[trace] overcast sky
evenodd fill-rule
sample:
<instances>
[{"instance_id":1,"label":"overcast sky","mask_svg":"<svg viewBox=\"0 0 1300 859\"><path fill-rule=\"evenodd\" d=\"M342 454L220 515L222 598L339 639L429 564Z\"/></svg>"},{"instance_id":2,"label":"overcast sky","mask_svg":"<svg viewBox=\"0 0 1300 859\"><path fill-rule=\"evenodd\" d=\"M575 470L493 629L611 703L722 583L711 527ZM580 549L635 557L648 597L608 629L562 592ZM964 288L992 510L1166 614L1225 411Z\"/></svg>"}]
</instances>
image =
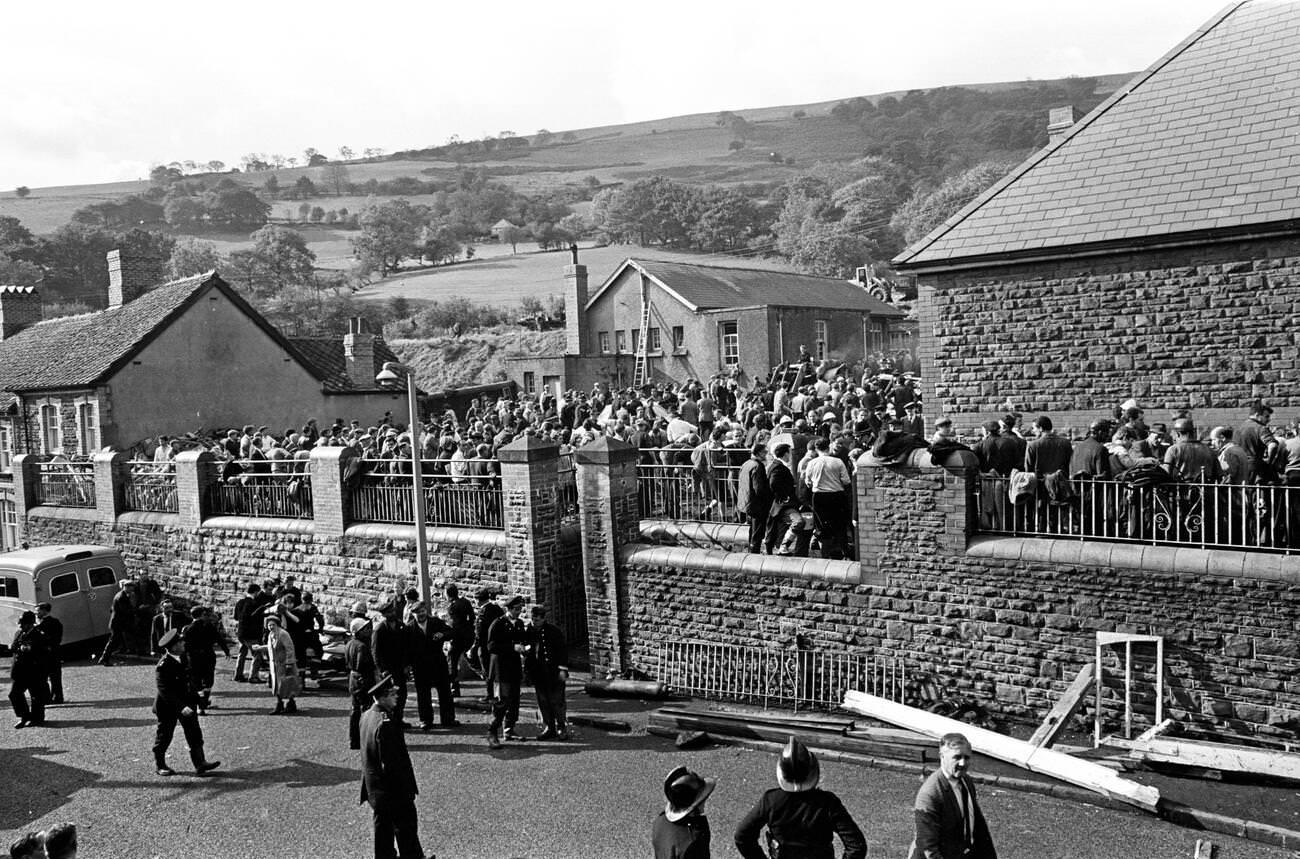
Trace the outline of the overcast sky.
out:
<instances>
[{"instance_id":1,"label":"overcast sky","mask_svg":"<svg viewBox=\"0 0 1300 859\"><path fill-rule=\"evenodd\" d=\"M683 114L816 102L906 88L1136 71L1146 67L1224 6L1222 0L818 0L738 2L665 0L651 4L493 0L450 2L228 0L214 4L84 0L40 0L5 4L5 43L0 60L0 190L142 178L152 164L177 160L237 162L245 152L297 154L310 145L332 157L340 146L406 149L513 130L522 134L649 120Z\"/></svg>"}]
</instances>

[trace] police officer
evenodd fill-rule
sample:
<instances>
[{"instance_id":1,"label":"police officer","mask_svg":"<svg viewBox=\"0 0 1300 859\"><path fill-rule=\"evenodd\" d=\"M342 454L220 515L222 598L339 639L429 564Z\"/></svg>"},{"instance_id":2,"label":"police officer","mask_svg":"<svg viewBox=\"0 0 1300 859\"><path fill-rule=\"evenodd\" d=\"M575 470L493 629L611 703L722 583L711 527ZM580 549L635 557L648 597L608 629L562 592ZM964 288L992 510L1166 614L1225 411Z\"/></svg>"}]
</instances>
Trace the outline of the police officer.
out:
<instances>
[{"instance_id":1,"label":"police officer","mask_svg":"<svg viewBox=\"0 0 1300 859\"><path fill-rule=\"evenodd\" d=\"M818 788L820 773L818 759L800 742L792 736L783 751L777 766L778 787L767 791L737 827L734 840L742 859L768 859L759 843L759 832L766 826L769 855L773 857L799 856L803 859L835 859L832 835L838 835L843 845L843 859L865 859L867 850L864 835L835 794Z\"/></svg>"},{"instance_id":2,"label":"police officer","mask_svg":"<svg viewBox=\"0 0 1300 859\"><path fill-rule=\"evenodd\" d=\"M32 611L23 611L18 620L19 627L9 647L12 655L11 672L12 683L9 698L18 721L15 725L16 729L44 724L44 713L49 694L45 679L48 663L46 640L44 635L37 629L36 616Z\"/></svg>"},{"instance_id":3,"label":"police officer","mask_svg":"<svg viewBox=\"0 0 1300 859\"><path fill-rule=\"evenodd\" d=\"M528 649L530 635L520 616L525 599L517 594L506 602L505 614L493 622L487 637L487 652L490 656L488 679L489 696L493 701L493 717L489 729L489 748L500 749L503 724L505 740L526 740L513 730L518 720L523 673L522 656Z\"/></svg>"},{"instance_id":4,"label":"police officer","mask_svg":"<svg viewBox=\"0 0 1300 859\"><path fill-rule=\"evenodd\" d=\"M372 807L374 838L374 852L377 859L424 859L424 853L420 844L415 799L418 789L402 729L395 715L398 705L398 687L391 676L386 675L367 691L374 699L374 705L362 715L360 725L362 745L362 779L359 801Z\"/></svg>"},{"instance_id":5,"label":"police officer","mask_svg":"<svg viewBox=\"0 0 1300 859\"><path fill-rule=\"evenodd\" d=\"M157 775L170 777L176 773L166 764L166 754L172 740L177 722L181 724L196 773L202 775L220 766L220 761L207 761L204 752L204 742L197 711L199 700L190 683L189 673L183 659L183 642L178 631L173 628L162 635L157 644L164 652L156 667L156 694L153 711L159 720L153 750Z\"/></svg>"}]
</instances>

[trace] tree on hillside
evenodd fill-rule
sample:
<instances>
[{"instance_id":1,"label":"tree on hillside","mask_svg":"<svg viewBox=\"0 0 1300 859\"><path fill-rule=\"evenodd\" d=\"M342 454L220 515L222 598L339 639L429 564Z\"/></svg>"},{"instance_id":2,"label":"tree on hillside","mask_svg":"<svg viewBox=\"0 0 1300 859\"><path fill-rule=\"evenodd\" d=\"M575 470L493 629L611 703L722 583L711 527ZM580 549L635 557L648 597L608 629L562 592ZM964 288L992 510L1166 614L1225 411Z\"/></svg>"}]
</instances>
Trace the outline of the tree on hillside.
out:
<instances>
[{"instance_id":1,"label":"tree on hillside","mask_svg":"<svg viewBox=\"0 0 1300 859\"><path fill-rule=\"evenodd\" d=\"M26 198L30 195L31 191L29 187L24 185L20 185L15 190L16 196L20 199Z\"/></svg>"},{"instance_id":2,"label":"tree on hillside","mask_svg":"<svg viewBox=\"0 0 1300 859\"><path fill-rule=\"evenodd\" d=\"M554 135L548 130L543 128L537 131L533 139L533 144L537 146L543 146L550 142L554 139Z\"/></svg>"},{"instance_id":3,"label":"tree on hillside","mask_svg":"<svg viewBox=\"0 0 1300 859\"><path fill-rule=\"evenodd\" d=\"M280 194L280 188L278 178L273 174L267 178L263 184L263 192L267 199L274 199Z\"/></svg>"},{"instance_id":4,"label":"tree on hillside","mask_svg":"<svg viewBox=\"0 0 1300 859\"><path fill-rule=\"evenodd\" d=\"M15 217L0 214L0 251L20 258L35 245L35 240L31 232Z\"/></svg>"},{"instance_id":5,"label":"tree on hillside","mask_svg":"<svg viewBox=\"0 0 1300 859\"><path fill-rule=\"evenodd\" d=\"M338 152L339 158L344 161L347 161L352 159L354 155L354 151L348 146L344 145L339 147Z\"/></svg>"},{"instance_id":6,"label":"tree on hillside","mask_svg":"<svg viewBox=\"0 0 1300 859\"><path fill-rule=\"evenodd\" d=\"M206 193L204 197L208 220L215 225L239 229L260 227L267 222L270 206L259 198L254 192L227 179L223 179L214 190Z\"/></svg>"},{"instance_id":7,"label":"tree on hillside","mask_svg":"<svg viewBox=\"0 0 1300 859\"><path fill-rule=\"evenodd\" d=\"M511 245L512 249L512 253L517 253L517 244L527 239L527 234L525 230L518 226L512 224L501 229L500 234L500 240Z\"/></svg>"},{"instance_id":8,"label":"tree on hillside","mask_svg":"<svg viewBox=\"0 0 1300 859\"><path fill-rule=\"evenodd\" d=\"M428 214L426 208L412 206L407 200L398 199L368 206L359 219L361 235L353 240L354 256L370 271L379 271L382 277L395 270L402 259L416 253L420 229L427 220Z\"/></svg>"},{"instance_id":9,"label":"tree on hillside","mask_svg":"<svg viewBox=\"0 0 1300 859\"><path fill-rule=\"evenodd\" d=\"M13 258L4 252L0 250L0 285L30 286L40 283L44 277L44 273L40 266L33 263Z\"/></svg>"},{"instance_id":10,"label":"tree on hillside","mask_svg":"<svg viewBox=\"0 0 1300 859\"><path fill-rule=\"evenodd\" d=\"M200 241L192 237L185 237L178 240L173 248L167 267L168 277L175 280L217 269L221 266L221 258L214 245L208 242Z\"/></svg>"},{"instance_id":11,"label":"tree on hillside","mask_svg":"<svg viewBox=\"0 0 1300 859\"><path fill-rule=\"evenodd\" d=\"M342 196L349 183L349 170L343 163L334 162L325 166L323 173L324 182L334 189L336 196Z\"/></svg>"},{"instance_id":12,"label":"tree on hillside","mask_svg":"<svg viewBox=\"0 0 1300 859\"><path fill-rule=\"evenodd\" d=\"M224 171L226 166L225 163L219 160L214 159L209 161L205 165L210 172L217 173Z\"/></svg>"},{"instance_id":13,"label":"tree on hillside","mask_svg":"<svg viewBox=\"0 0 1300 859\"><path fill-rule=\"evenodd\" d=\"M920 188L896 210L891 221L892 227L900 233L907 244L917 241L973 200L1012 169L1016 164L1006 161L986 161L946 180L938 188Z\"/></svg>"},{"instance_id":14,"label":"tree on hillside","mask_svg":"<svg viewBox=\"0 0 1300 859\"><path fill-rule=\"evenodd\" d=\"M274 225L266 225L249 236L254 242L252 249L233 252L229 257L231 280L253 295L263 297L276 294L291 286L298 286L310 283L314 272L315 254L309 249L303 236L297 231Z\"/></svg>"},{"instance_id":15,"label":"tree on hillside","mask_svg":"<svg viewBox=\"0 0 1300 859\"><path fill-rule=\"evenodd\" d=\"M453 262L461 253L462 247L456 236L455 231L447 224L430 223L422 227L419 238L419 251L421 255L435 265Z\"/></svg>"},{"instance_id":16,"label":"tree on hillside","mask_svg":"<svg viewBox=\"0 0 1300 859\"><path fill-rule=\"evenodd\" d=\"M189 193L187 189L177 186L169 190L163 202L164 221L170 226L176 229L191 229L196 227L203 221L207 214L207 209L202 199Z\"/></svg>"}]
</instances>

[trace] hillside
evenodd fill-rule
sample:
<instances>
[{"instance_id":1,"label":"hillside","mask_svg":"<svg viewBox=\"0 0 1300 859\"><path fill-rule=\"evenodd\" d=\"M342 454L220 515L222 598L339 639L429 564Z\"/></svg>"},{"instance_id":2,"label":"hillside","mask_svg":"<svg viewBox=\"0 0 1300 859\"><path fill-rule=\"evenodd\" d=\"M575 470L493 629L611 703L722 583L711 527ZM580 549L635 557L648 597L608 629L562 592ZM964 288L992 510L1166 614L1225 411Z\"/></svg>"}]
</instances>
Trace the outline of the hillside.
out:
<instances>
[{"instance_id":1,"label":"hillside","mask_svg":"<svg viewBox=\"0 0 1300 859\"><path fill-rule=\"evenodd\" d=\"M533 332L512 328L498 328L463 335L414 340L394 340L389 343L402 362L414 368L420 387L428 392L504 379L508 376L505 358L512 355L533 355L563 351L564 331Z\"/></svg>"}]
</instances>

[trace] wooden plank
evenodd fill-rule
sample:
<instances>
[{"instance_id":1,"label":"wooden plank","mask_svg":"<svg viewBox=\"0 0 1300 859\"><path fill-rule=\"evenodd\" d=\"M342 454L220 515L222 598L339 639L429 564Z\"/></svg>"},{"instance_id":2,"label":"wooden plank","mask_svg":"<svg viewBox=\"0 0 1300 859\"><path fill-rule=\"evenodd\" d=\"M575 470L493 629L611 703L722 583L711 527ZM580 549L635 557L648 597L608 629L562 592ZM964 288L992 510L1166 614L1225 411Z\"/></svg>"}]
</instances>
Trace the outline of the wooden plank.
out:
<instances>
[{"instance_id":1,"label":"wooden plank","mask_svg":"<svg viewBox=\"0 0 1300 859\"><path fill-rule=\"evenodd\" d=\"M787 727L746 722L738 719L718 719L666 714L661 710L648 714L647 726L658 731L671 732L674 736L681 731L701 731L716 737L735 737L784 742L793 734L809 747L830 749L862 755L886 757L901 760L914 761L937 760L936 751L922 747L846 737L831 733L792 730Z\"/></svg>"},{"instance_id":2,"label":"wooden plank","mask_svg":"<svg viewBox=\"0 0 1300 859\"><path fill-rule=\"evenodd\" d=\"M1215 743L1156 737L1134 745L1129 754L1138 760L1176 764L1208 770L1267 776L1300 782L1300 755L1269 750Z\"/></svg>"},{"instance_id":3,"label":"wooden plank","mask_svg":"<svg viewBox=\"0 0 1300 859\"><path fill-rule=\"evenodd\" d=\"M1134 744L1140 744L1156 738L1170 729L1174 723L1172 719L1165 719L1141 734L1134 740Z\"/></svg>"},{"instance_id":4,"label":"wooden plank","mask_svg":"<svg viewBox=\"0 0 1300 859\"><path fill-rule=\"evenodd\" d=\"M669 706L660 708L659 712L669 715L680 715L698 717L741 719L748 721L779 725L787 725L804 729L833 731L841 733L853 728L856 723L852 719L827 715L798 714L720 709L708 709Z\"/></svg>"},{"instance_id":5,"label":"wooden plank","mask_svg":"<svg viewBox=\"0 0 1300 859\"><path fill-rule=\"evenodd\" d=\"M1094 674L1094 665L1085 664L1063 695L1052 709L1039 727L1029 739L1029 743L1036 747L1046 748L1051 747L1056 739L1063 730L1071 717L1077 713L1090 689Z\"/></svg>"},{"instance_id":6,"label":"wooden plank","mask_svg":"<svg viewBox=\"0 0 1300 859\"><path fill-rule=\"evenodd\" d=\"M1198 839L1195 845L1193 859L1215 859L1217 851L1215 844L1207 839Z\"/></svg>"},{"instance_id":7,"label":"wooden plank","mask_svg":"<svg viewBox=\"0 0 1300 859\"><path fill-rule=\"evenodd\" d=\"M970 740L973 750L1016 765L1102 794L1156 813L1160 797L1156 788L1128 781L1107 768L1048 749L1035 747L1023 741L864 693L850 691L845 694L844 708L849 710L938 738L948 733L960 732Z\"/></svg>"}]
</instances>

